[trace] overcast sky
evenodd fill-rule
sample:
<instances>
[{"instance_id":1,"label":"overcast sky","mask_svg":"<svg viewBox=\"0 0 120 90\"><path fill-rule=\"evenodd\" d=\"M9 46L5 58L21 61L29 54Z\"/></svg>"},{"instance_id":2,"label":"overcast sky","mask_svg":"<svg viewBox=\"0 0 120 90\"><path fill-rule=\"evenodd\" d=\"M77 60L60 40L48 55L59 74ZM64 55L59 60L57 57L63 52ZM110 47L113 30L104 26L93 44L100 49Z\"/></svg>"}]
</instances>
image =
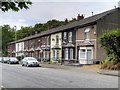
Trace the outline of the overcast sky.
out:
<instances>
[{"instance_id":1,"label":"overcast sky","mask_svg":"<svg viewBox=\"0 0 120 90\"><path fill-rule=\"evenodd\" d=\"M99 2L95 2L95 0L77 0L46 0L34 0L33 4L30 6L28 7L31 9L25 10L25 9L18 11L20 12L15 12L11 11L5 12L6 13L0 11L0 25L7 24L8 24L12 27L16 25L18 30L22 26L33 26L37 23L43 23L47 22L47 21L52 19L63 20L66 18L70 19L78 17L77 16L77 14L84 14L85 16L85 18L91 16L93 11L94 13L94 15L111 9L115 8L114 6L118 7L118 1L120 0L100 0Z\"/></svg>"}]
</instances>

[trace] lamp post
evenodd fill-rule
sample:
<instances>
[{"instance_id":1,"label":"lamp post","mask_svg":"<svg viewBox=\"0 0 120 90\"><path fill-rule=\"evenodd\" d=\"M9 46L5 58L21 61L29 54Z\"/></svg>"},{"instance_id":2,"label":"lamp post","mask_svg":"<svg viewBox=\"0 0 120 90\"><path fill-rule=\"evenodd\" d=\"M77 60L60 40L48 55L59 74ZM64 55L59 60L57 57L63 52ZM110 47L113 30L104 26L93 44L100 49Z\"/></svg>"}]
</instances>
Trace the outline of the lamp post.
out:
<instances>
[{"instance_id":1,"label":"lamp post","mask_svg":"<svg viewBox=\"0 0 120 90\"><path fill-rule=\"evenodd\" d=\"M16 35L16 31L17 27L15 26L14 26L15 38L15 58L17 56L16 53L17 55L16 51L17 47L16 49L16 39L17 39Z\"/></svg>"},{"instance_id":2,"label":"lamp post","mask_svg":"<svg viewBox=\"0 0 120 90\"><path fill-rule=\"evenodd\" d=\"M38 50L38 60L40 60L41 55L40 54L40 50ZM40 47L40 42L41 40L39 38L38 43L38 47Z\"/></svg>"}]
</instances>

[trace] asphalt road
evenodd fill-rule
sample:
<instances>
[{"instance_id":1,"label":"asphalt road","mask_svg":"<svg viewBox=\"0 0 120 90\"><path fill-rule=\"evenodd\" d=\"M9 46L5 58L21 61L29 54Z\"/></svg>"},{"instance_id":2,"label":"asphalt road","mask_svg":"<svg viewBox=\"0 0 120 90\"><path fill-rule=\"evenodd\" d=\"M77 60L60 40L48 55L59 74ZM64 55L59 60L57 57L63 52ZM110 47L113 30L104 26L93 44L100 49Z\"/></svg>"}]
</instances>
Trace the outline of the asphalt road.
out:
<instances>
[{"instance_id":1,"label":"asphalt road","mask_svg":"<svg viewBox=\"0 0 120 90\"><path fill-rule=\"evenodd\" d=\"M0 84L6 88L118 88L118 77L112 76L102 75L98 74L93 71L93 74L92 71L84 69L76 68L76 70L71 67L72 68L68 70L60 69L37 67L23 67L20 65L16 65L2 64L0 63L0 81L1 81Z\"/></svg>"}]
</instances>

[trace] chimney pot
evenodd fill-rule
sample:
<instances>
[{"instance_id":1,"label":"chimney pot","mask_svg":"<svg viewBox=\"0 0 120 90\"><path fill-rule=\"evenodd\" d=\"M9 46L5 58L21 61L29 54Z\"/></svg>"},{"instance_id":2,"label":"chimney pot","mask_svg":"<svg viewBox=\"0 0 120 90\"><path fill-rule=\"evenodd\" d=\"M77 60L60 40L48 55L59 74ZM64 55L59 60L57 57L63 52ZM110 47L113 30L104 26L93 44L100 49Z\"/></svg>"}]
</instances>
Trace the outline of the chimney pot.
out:
<instances>
[{"instance_id":1,"label":"chimney pot","mask_svg":"<svg viewBox=\"0 0 120 90\"><path fill-rule=\"evenodd\" d=\"M77 20L85 19L84 18L83 13L80 17L80 13L79 15L78 13Z\"/></svg>"},{"instance_id":2,"label":"chimney pot","mask_svg":"<svg viewBox=\"0 0 120 90\"><path fill-rule=\"evenodd\" d=\"M68 23L68 19L66 17L65 22L66 25Z\"/></svg>"}]
</instances>

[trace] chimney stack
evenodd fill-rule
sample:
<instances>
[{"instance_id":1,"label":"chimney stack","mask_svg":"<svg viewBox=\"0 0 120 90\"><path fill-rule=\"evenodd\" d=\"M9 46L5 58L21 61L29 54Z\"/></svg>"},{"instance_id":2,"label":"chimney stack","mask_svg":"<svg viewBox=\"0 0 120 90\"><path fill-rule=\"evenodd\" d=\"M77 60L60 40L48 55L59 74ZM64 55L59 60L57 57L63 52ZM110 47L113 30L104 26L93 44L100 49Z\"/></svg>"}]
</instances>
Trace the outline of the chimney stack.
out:
<instances>
[{"instance_id":1,"label":"chimney stack","mask_svg":"<svg viewBox=\"0 0 120 90\"><path fill-rule=\"evenodd\" d=\"M66 17L65 22L66 25L68 23L68 19Z\"/></svg>"},{"instance_id":2,"label":"chimney stack","mask_svg":"<svg viewBox=\"0 0 120 90\"><path fill-rule=\"evenodd\" d=\"M85 19L84 18L83 13L80 17L80 13L79 15L78 13L77 20Z\"/></svg>"},{"instance_id":3,"label":"chimney stack","mask_svg":"<svg viewBox=\"0 0 120 90\"><path fill-rule=\"evenodd\" d=\"M92 15L93 17L93 13L92 11Z\"/></svg>"}]
</instances>

